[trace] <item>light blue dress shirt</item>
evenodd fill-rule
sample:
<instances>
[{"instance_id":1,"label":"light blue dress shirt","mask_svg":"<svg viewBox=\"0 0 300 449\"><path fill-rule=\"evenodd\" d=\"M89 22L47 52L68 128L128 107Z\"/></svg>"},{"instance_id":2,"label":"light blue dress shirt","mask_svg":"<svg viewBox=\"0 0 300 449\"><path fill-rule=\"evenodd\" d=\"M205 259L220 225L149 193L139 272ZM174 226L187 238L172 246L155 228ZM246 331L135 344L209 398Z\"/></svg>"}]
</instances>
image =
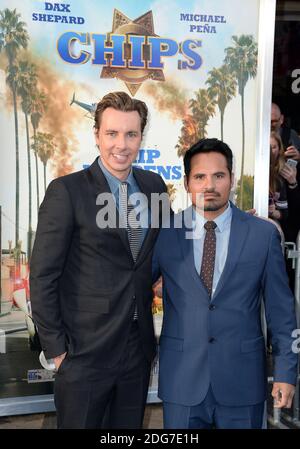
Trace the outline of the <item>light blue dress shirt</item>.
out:
<instances>
[{"instance_id":1,"label":"light blue dress shirt","mask_svg":"<svg viewBox=\"0 0 300 449\"><path fill-rule=\"evenodd\" d=\"M103 164L100 157L98 157L98 162L101 169L109 185L109 187L114 197L116 204L118 210L119 208L119 189L122 182L108 171ZM143 241L147 233L149 222L149 218L150 216L148 207L148 203L145 197L145 202L140 213L140 222L142 229L142 241ZM128 183L128 197L133 194L138 193L142 193L134 177L132 167L127 178L124 182Z\"/></svg>"},{"instance_id":2,"label":"light blue dress shirt","mask_svg":"<svg viewBox=\"0 0 300 449\"><path fill-rule=\"evenodd\" d=\"M232 211L229 201L228 206L224 212L213 220L217 226L215 230L216 236L216 249L215 266L213 279L212 298L214 294L224 268L227 256L231 224L232 216ZM204 225L208 220L198 213L197 213L193 207L193 218L195 221L195 228L193 232L193 240L194 260L196 271L200 274L203 252L204 241L206 232L204 228Z\"/></svg>"}]
</instances>

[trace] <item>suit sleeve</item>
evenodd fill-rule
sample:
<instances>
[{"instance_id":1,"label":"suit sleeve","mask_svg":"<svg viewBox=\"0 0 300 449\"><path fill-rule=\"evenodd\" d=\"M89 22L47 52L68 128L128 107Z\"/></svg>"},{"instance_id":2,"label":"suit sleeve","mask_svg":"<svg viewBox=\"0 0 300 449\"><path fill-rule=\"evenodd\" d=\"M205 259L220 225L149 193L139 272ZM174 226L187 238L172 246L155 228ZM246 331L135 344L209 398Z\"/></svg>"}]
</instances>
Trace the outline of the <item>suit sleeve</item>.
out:
<instances>
[{"instance_id":1,"label":"suit sleeve","mask_svg":"<svg viewBox=\"0 0 300 449\"><path fill-rule=\"evenodd\" d=\"M159 236L155 244L153 253L152 262L152 284L155 284L159 278L161 274L161 272L159 262L159 255L158 257L159 249Z\"/></svg>"},{"instance_id":2,"label":"suit sleeve","mask_svg":"<svg viewBox=\"0 0 300 449\"><path fill-rule=\"evenodd\" d=\"M161 179L162 184L162 188L163 192L167 192L168 191L167 186L164 181L162 177L160 177Z\"/></svg>"},{"instance_id":3,"label":"suit sleeve","mask_svg":"<svg viewBox=\"0 0 300 449\"><path fill-rule=\"evenodd\" d=\"M153 253L152 262L152 284L155 284L161 275L161 273L159 263L159 248L160 234L159 234L155 244ZM163 203L163 208L161 212L162 216L161 219L162 221L164 217L169 215L170 210L172 214L172 210L169 201L168 204ZM161 185L161 189L162 193L166 193L168 192L167 187L162 177L160 175L159 178Z\"/></svg>"},{"instance_id":4,"label":"suit sleeve","mask_svg":"<svg viewBox=\"0 0 300 449\"><path fill-rule=\"evenodd\" d=\"M60 179L55 179L49 186L39 210L39 216L37 229L33 251L30 266L30 293L33 316L35 322L37 326L42 347L46 358L52 358L65 352L66 348L65 334L61 312L59 297L59 280L62 274L66 258L72 237L73 223L73 210L71 200L68 192L64 184Z\"/></svg>"},{"instance_id":5,"label":"suit sleeve","mask_svg":"<svg viewBox=\"0 0 300 449\"><path fill-rule=\"evenodd\" d=\"M294 298L288 284L288 280L280 242L280 236L275 226L270 239L268 254L263 279L263 288L267 326L271 336L272 351L274 363L274 381L290 383L295 385L297 376L297 355L292 350L293 339L292 334L293 330L297 328L295 310Z\"/></svg>"}]
</instances>

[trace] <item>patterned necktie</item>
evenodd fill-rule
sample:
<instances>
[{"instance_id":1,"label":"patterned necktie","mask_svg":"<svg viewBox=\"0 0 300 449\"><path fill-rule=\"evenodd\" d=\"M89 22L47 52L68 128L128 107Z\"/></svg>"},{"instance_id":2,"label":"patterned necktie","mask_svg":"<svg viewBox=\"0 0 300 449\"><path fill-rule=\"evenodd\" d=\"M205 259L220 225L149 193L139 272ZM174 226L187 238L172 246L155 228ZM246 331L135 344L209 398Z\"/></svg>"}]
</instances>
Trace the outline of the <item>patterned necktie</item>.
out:
<instances>
[{"instance_id":1,"label":"patterned necktie","mask_svg":"<svg viewBox=\"0 0 300 449\"><path fill-rule=\"evenodd\" d=\"M133 205L128 200L128 186L127 182L122 182L120 186L120 192L119 190L120 198L120 207L123 214L123 219L125 220L130 248L134 262L136 262L141 246L142 242L142 229L140 224L136 217ZM134 321L138 319L137 307L135 303L134 310L134 314L133 319Z\"/></svg>"},{"instance_id":2,"label":"patterned necktie","mask_svg":"<svg viewBox=\"0 0 300 449\"><path fill-rule=\"evenodd\" d=\"M128 237L129 243L130 248L134 262L136 261L141 247L142 239L142 229L139 221L137 220L133 205L128 201L128 186L127 182L122 182L120 186L121 187L120 192L120 205L124 215L123 218L125 219Z\"/></svg>"},{"instance_id":3,"label":"patterned necktie","mask_svg":"<svg viewBox=\"0 0 300 449\"><path fill-rule=\"evenodd\" d=\"M210 297L211 297L212 291L213 280L215 260L216 248L216 240L215 229L217 226L214 221L207 221L204 226L206 230L205 240L204 241L203 252L201 268L200 277L204 284L207 290Z\"/></svg>"}]
</instances>

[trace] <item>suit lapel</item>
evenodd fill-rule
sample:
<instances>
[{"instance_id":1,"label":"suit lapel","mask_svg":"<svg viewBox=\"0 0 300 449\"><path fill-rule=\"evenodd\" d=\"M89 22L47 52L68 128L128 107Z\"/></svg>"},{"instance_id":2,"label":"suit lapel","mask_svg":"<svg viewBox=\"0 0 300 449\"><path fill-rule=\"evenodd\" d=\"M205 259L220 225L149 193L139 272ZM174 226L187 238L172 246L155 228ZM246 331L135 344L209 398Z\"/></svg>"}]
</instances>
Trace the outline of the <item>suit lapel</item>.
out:
<instances>
[{"instance_id":1,"label":"suit lapel","mask_svg":"<svg viewBox=\"0 0 300 449\"><path fill-rule=\"evenodd\" d=\"M139 187L141 192L147 197L148 205L148 213L151 214L151 195L153 192L153 187L146 181L142 171L138 170L133 167L133 173L136 181ZM139 253L137 259L137 263L144 259L148 252L152 247L155 241L159 229L151 228L151 223L150 223Z\"/></svg>"},{"instance_id":2,"label":"suit lapel","mask_svg":"<svg viewBox=\"0 0 300 449\"><path fill-rule=\"evenodd\" d=\"M183 257L183 263L185 267L188 271L187 279L192 275L193 280L197 283L201 291L201 294L205 296L209 301L209 296L207 290L202 281L200 277L200 273L196 272L194 257L194 249L193 247L194 241L192 237L192 224L183 222L181 228L176 229L180 246L182 251ZM189 213L188 216L192 216Z\"/></svg>"},{"instance_id":3,"label":"suit lapel","mask_svg":"<svg viewBox=\"0 0 300 449\"><path fill-rule=\"evenodd\" d=\"M243 249L248 233L248 228L247 217L237 208L233 205L231 205L233 210L232 218L229 241L227 257L223 272L217 285L216 291L211 301L214 301L221 291L223 287L228 281L232 272L239 260L240 255ZM200 273L197 272L195 267L193 245L193 239L186 239L186 232L191 232L191 229L188 229L184 224L181 228L177 229L179 244L181 248L183 256L184 264L189 271L189 274L199 286L202 292L207 298L208 302L210 299L207 290L200 278Z\"/></svg>"},{"instance_id":4,"label":"suit lapel","mask_svg":"<svg viewBox=\"0 0 300 449\"><path fill-rule=\"evenodd\" d=\"M95 205L96 203L96 199L99 194L104 193L111 193L109 185L100 167L98 161L98 157L93 163L87 170L87 175L93 190L95 197ZM123 227L123 228L119 226L120 219L118 211L115 205L116 219L116 229L113 230L118 234L128 253L132 256L128 240L127 229ZM96 206L100 209L105 206Z\"/></svg>"},{"instance_id":5,"label":"suit lapel","mask_svg":"<svg viewBox=\"0 0 300 449\"><path fill-rule=\"evenodd\" d=\"M236 207L232 204L232 218L229 241L227 257L223 272L217 285L215 293L212 299L213 302L220 293L224 285L229 282L230 276L232 272L239 260L240 255L243 249L248 233L248 229L247 216L243 213Z\"/></svg>"}]
</instances>

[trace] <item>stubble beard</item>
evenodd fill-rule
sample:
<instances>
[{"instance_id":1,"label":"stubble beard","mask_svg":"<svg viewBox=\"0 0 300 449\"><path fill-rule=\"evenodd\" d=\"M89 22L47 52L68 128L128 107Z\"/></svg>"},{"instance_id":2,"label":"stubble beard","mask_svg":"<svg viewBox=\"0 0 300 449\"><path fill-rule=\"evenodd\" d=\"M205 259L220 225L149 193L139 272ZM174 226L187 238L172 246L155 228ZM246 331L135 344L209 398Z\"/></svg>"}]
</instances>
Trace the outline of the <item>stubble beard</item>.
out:
<instances>
[{"instance_id":1,"label":"stubble beard","mask_svg":"<svg viewBox=\"0 0 300 449\"><path fill-rule=\"evenodd\" d=\"M226 206L228 201L220 203L217 201L214 200L209 203L211 204L208 204L204 205L204 211L209 212L214 212L218 211Z\"/></svg>"}]
</instances>

